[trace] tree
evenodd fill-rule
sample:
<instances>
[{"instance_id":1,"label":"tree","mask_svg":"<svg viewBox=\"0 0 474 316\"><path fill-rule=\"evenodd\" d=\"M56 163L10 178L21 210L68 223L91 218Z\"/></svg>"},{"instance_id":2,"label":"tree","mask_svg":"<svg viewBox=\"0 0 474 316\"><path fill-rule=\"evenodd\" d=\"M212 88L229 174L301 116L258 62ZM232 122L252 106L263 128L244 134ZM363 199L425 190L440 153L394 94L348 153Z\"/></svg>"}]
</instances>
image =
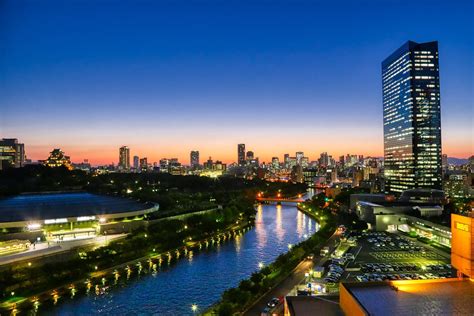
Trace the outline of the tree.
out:
<instances>
[{"instance_id":1,"label":"tree","mask_svg":"<svg viewBox=\"0 0 474 316\"><path fill-rule=\"evenodd\" d=\"M229 316L233 314L233 308L231 304L226 302L220 304L218 311L218 315L221 316Z\"/></svg>"}]
</instances>

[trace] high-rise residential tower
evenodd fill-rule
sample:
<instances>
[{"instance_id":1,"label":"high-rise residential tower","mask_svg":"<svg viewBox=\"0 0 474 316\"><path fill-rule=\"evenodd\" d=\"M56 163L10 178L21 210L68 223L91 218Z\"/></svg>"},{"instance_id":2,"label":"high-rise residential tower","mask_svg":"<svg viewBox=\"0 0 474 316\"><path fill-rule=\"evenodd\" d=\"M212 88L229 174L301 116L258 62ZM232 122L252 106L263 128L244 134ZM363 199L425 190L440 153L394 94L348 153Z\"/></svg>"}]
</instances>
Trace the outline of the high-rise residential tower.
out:
<instances>
[{"instance_id":1,"label":"high-rise residential tower","mask_svg":"<svg viewBox=\"0 0 474 316\"><path fill-rule=\"evenodd\" d=\"M119 168L122 170L129 170L130 168L130 151L129 147L125 146L121 146L119 150Z\"/></svg>"},{"instance_id":2,"label":"high-rise residential tower","mask_svg":"<svg viewBox=\"0 0 474 316\"><path fill-rule=\"evenodd\" d=\"M304 153L302 152L296 152L296 161L298 165L301 165L302 163L302 158L304 157Z\"/></svg>"},{"instance_id":3,"label":"high-rise residential tower","mask_svg":"<svg viewBox=\"0 0 474 316\"><path fill-rule=\"evenodd\" d=\"M134 157L133 155L133 168L136 170L134 171L138 171L140 165L139 164L139 157L135 155Z\"/></svg>"},{"instance_id":4,"label":"high-rise residential tower","mask_svg":"<svg viewBox=\"0 0 474 316\"><path fill-rule=\"evenodd\" d=\"M397 194L405 190L414 188L437 189L442 189L441 174L441 147L440 92L438 54L438 42L417 43L408 41L382 62L383 105L385 186L385 192Z\"/></svg>"},{"instance_id":5,"label":"high-rise residential tower","mask_svg":"<svg viewBox=\"0 0 474 316\"><path fill-rule=\"evenodd\" d=\"M190 154L190 166L193 168L195 168L199 166L199 151L191 151Z\"/></svg>"},{"instance_id":6,"label":"high-rise residential tower","mask_svg":"<svg viewBox=\"0 0 474 316\"><path fill-rule=\"evenodd\" d=\"M239 165L245 165L246 161L246 155L245 148L245 144L238 144L238 159L237 161Z\"/></svg>"}]
</instances>

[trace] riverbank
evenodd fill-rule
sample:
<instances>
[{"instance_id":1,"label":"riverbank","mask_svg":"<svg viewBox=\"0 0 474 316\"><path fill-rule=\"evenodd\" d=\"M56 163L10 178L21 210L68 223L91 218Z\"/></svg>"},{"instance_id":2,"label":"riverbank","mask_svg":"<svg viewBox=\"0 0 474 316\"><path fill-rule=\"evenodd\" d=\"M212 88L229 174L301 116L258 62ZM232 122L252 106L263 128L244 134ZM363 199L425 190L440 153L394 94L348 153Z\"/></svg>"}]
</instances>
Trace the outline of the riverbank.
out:
<instances>
[{"instance_id":1,"label":"riverbank","mask_svg":"<svg viewBox=\"0 0 474 316\"><path fill-rule=\"evenodd\" d=\"M155 252L145 256L126 262L98 271L92 272L87 278L83 278L69 282L57 287L30 296L15 300L8 300L2 303L0 309L15 314L22 310L38 310L39 306L53 306L57 304L61 297L72 296L93 292L97 295L101 295L119 282L121 275L126 275L127 280L132 277L148 273L156 273L163 264L168 266L182 258L192 254L197 251L209 249L233 238L236 238L251 229L253 223L249 221L241 221L237 224L233 224L226 229L206 238L199 240L185 241L180 247L169 249L159 253Z\"/></svg>"},{"instance_id":2,"label":"riverbank","mask_svg":"<svg viewBox=\"0 0 474 316\"><path fill-rule=\"evenodd\" d=\"M320 230L314 234L308 239L298 244L289 247L290 251L281 255L272 263L265 267L261 267L260 271L255 272L249 279L241 281L238 287L227 290L222 296L221 301L204 312L204 315L230 315L236 313L243 313L251 308L258 301L285 281L298 269L300 274L306 267L305 260L310 253L314 253L317 249L321 247L334 232L336 225L330 213L323 210L318 211L322 214L318 216L301 208L301 211L320 222Z\"/></svg>"}]
</instances>

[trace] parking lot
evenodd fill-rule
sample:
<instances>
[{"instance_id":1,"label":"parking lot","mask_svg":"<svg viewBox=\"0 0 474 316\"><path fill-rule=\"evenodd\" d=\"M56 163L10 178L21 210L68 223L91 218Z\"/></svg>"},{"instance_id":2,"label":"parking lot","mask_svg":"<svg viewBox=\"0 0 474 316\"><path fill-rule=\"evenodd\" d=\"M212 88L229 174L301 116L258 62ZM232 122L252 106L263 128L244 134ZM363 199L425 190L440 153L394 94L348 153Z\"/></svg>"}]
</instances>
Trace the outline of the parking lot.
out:
<instances>
[{"instance_id":1,"label":"parking lot","mask_svg":"<svg viewBox=\"0 0 474 316\"><path fill-rule=\"evenodd\" d=\"M347 281L367 282L373 281L427 279L444 278L456 276L450 264L449 254L441 254L437 251L435 251L417 241L401 235L384 232L368 232L366 233L352 233L351 236L355 237L357 245L350 249L350 253L354 254L355 259L348 262L343 279Z\"/></svg>"},{"instance_id":2,"label":"parking lot","mask_svg":"<svg viewBox=\"0 0 474 316\"><path fill-rule=\"evenodd\" d=\"M312 270L301 284L295 288L297 295L330 295L338 293L338 282L362 282L408 280L422 280L455 277L456 273L450 264L450 254L435 249L416 240L399 234L384 232L345 232L335 250L328 253L321 253L322 259L316 268L323 273L316 273Z\"/></svg>"}]
</instances>

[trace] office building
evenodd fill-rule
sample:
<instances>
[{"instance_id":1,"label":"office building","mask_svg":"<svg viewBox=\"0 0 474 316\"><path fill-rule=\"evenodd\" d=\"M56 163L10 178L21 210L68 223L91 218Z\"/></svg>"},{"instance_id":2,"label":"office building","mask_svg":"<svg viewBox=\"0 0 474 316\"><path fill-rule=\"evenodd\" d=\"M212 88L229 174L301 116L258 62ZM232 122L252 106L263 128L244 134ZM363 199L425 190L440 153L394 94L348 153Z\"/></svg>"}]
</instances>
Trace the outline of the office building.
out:
<instances>
[{"instance_id":1,"label":"office building","mask_svg":"<svg viewBox=\"0 0 474 316\"><path fill-rule=\"evenodd\" d=\"M120 170L129 170L130 168L130 149L126 146L122 146L119 150L119 166L118 166Z\"/></svg>"},{"instance_id":2,"label":"office building","mask_svg":"<svg viewBox=\"0 0 474 316\"><path fill-rule=\"evenodd\" d=\"M199 151L191 151L190 154L190 164L191 168L195 168L199 167Z\"/></svg>"},{"instance_id":3,"label":"office building","mask_svg":"<svg viewBox=\"0 0 474 316\"><path fill-rule=\"evenodd\" d=\"M206 170L213 170L214 165L214 161L213 163L212 157L208 157L210 158L205 162L203 164L203 168Z\"/></svg>"},{"instance_id":4,"label":"office building","mask_svg":"<svg viewBox=\"0 0 474 316\"><path fill-rule=\"evenodd\" d=\"M148 164L147 157L143 157L145 158L140 159L140 171L143 172L147 172L148 170Z\"/></svg>"},{"instance_id":5,"label":"office building","mask_svg":"<svg viewBox=\"0 0 474 316\"><path fill-rule=\"evenodd\" d=\"M272 157L272 168L276 170L279 169L279 158L277 157Z\"/></svg>"},{"instance_id":6,"label":"office building","mask_svg":"<svg viewBox=\"0 0 474 316\"><path fill-rule=\"evenodd\" d=\"M326 153L328 152L324 152L320 154L319 163L320 166L322 167L326 167L330 165L329 157L331 157Z\"/></svg>"},{"instance_id":7,"label":"office building","mask_svg":"<svg viewBox=\"0 0 474 316\"><path fill-rule=\"evenodd\" d=\"M383 106L384 140L385 189L386 193L398 194L408 189L418 188L441 189L441 140L439 72L438 57L438 42L417 43L408 41L382 62Z\"/></svg>"},{"instance_id":8,"label":"office building","mask_svg":"<svg viewBox=\"0 0 474 316\"><path fill-rule=\"evenodd\" d=\"M246 155L245 148L245 144L238 144L238 159L237 161L240 166L245 165L245 159Z\"/></svg>"},{"instance_id":9,"label":"office building","mask_svg":"<svg viewBox=\"0 0 474 316\"><path fill-rule=\"evenodd\" d=\"M283 164L284 162L284 167L285 169L289 169L289 165L290 155L288 154L284 154L284 159Z\"/></svg>"},{"instance_id":10,"label":"office building","mask_svg":"<svg viewBox=\"0 0 474 316\"><path fill-rule=\"evenodd\" d=\"M140 161L138 156L135 155L133 158L133 168L136 170L138 170L140 165L139 166L139 161Z\"/></svg>"},{"instance_id":11,"label":"office building","mask_svg":"<svg viewBox=\"0 0 474 316\"><path fill-rule=\"evenodd\" d=\"M23 167L25 163L25 157L24 144L18 143L18 139L2 139L0 142L0 170L7 168L12 167L16 168Z\"/></svg>"},{"instance_id":12,"label":"office building","mask_svg":"<svg viewBox=\"0 0 474 316\"><path fill-rule=\"evenodd\" d=\"M247 162L248 162L254 159L254 153L253 151L250 151L246 152L246 158Z\"/></svg>"},{"instance_id":13,"label":"office building","mask_svg":"<svg viewBox=\"0 0 474 316\"><path fill-rule=\"evenodd\" d=\"M302 152L296 152L296 163L299 165L301 165L301 161L304 156L304 153Z\"/></svg>"}]
</instances>

